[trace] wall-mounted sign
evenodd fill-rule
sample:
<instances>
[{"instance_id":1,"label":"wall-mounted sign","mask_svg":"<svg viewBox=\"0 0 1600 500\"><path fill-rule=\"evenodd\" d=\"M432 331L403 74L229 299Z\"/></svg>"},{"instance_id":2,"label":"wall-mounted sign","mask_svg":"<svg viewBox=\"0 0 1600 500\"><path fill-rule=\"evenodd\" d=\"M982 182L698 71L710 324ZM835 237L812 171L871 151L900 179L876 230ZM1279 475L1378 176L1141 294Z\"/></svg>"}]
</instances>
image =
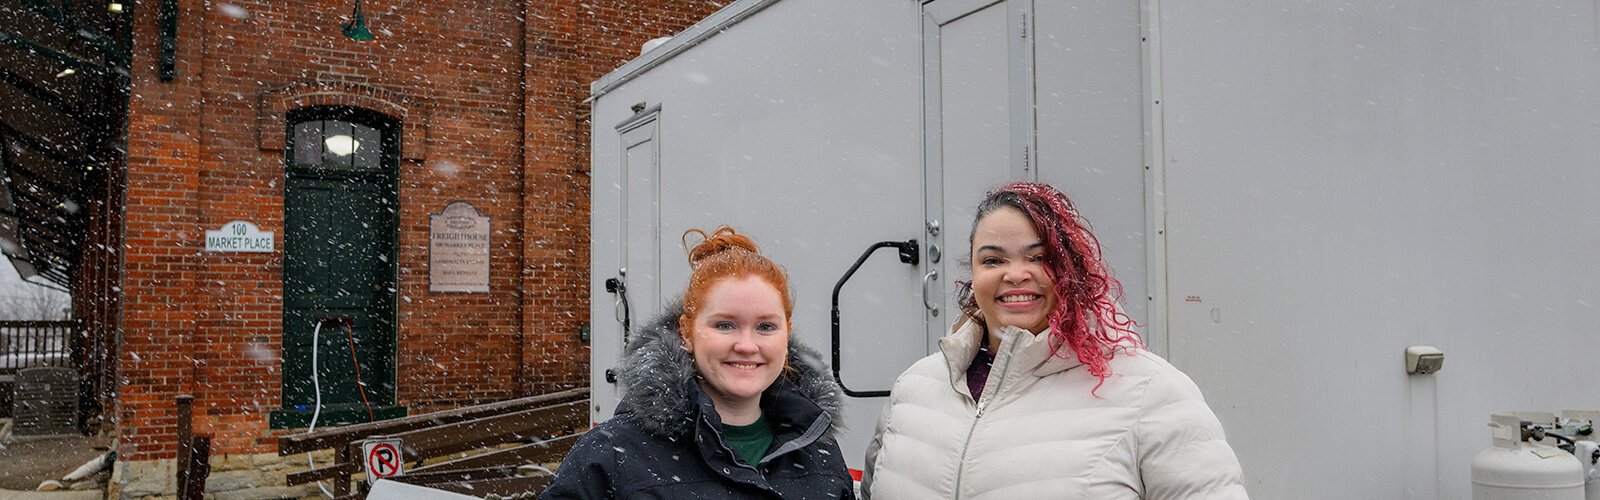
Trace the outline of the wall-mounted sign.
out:
<instances>
[{"instance_id":1,"label":"wall-mounted sign","mask_svg":"<svg viewBox=\"0 0 1600 500\"><path fill-rule=\"evenodd\" d=\"M440 214L430 214L430 262L429 271L431 292L462 293L489 293L490 263L490 218L479 214L475 207L467 202L458 201L448 204Z\"/></svg>"},{"instance_id":2,"label":"wall-mounted sign","mask_svg":"<svg viewBox=\"0 0 1600 500\"><path fill-rule=\"evenodd\" d=\"M209 252L233 252L270 253L274 251L274 238L273 233L260 231L258 227L252 223L244 221L233 221L223 225L219 230L205 230L205 250Z\"/></svg>"}]
</instances>

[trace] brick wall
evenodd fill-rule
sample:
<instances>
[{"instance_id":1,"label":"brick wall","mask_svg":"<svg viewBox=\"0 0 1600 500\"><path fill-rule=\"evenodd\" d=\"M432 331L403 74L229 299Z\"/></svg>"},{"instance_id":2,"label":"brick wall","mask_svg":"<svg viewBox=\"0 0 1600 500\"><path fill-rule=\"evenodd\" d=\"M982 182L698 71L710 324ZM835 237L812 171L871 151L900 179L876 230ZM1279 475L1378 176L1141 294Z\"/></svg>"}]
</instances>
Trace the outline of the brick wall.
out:
<instances>
[{"instance_id":1,"label":"brick wall","mask_svg":"<svg viewBox=\"0 0 1600 500\"><path fill-rule=\"evenodd\" d=\"M522 362L529 368L527 383L536 392L586 385L589 367L587 345L579 340L579 329L588 324L589 240L589 124L587 107L578 104L588 97L589 84L637 56L640 46L649 39L676 34L729 2L723 1L618 1L551 2L526 0L528 18L559 20L555 23L529 23L525 45L528 64L526 108L525 171L526 212L524 226L528 228L525 254L528 258L523 275L524 302L523 319L528 336Z\"/></svg>"},{"instance_id":2,"label":"brick wall","mask_svg":"<svg viewBox=\"0 0 1600 500\"><path fill-rule=\"evenodd\" d=\"M171 396L192 390L193 366L188 350L195 328L194 271L196 267L198 218L197 183L199 170L198 139L199 79L192 75L201 52L192 39L178 47L184 77L168 84L156 84L155 3L148 3L135 10L135 45L131 64L132 94L129 105L128 148L122 286L124 294L123 337L118 349L120 385L116 409L120 453L136 458L171 458L175 419ZM179 30L192 35L201 27L193 8L185 10Z\"/></svg>"},{"instance_id":3,"label":"brick wall","mask_svg":"<svg viewBox=\"0 0 1600 500\"><path fill-rule=\"evenodd\" d=\"M405 119L399 193L398 400L414 413L586 384L588 353L577 333L587 322L588 242L587 122L580 111L588 83L633 57L644 40L677 32L720 6L705 1L491 1L365 2L368 24L378 39L360 43L342 37L339 27L351 10L351 1L181 0L177 80L160 83L156 71L156 1L136 4L123 260L123 341L117 354L121 383L115 411L121 456L130 461L173 457L174 395L195 394L195 431L214 433L217 454L271 452L275 443L266 415L281 405L282 270L284 165L281 110L315 102L353 103ZM491 294L429 294L427 218L457 199L470 202L492 220ZM278 253L204 253L203 234L233 220L247 220L275 234Z\"/></svg>"}]
</instances>

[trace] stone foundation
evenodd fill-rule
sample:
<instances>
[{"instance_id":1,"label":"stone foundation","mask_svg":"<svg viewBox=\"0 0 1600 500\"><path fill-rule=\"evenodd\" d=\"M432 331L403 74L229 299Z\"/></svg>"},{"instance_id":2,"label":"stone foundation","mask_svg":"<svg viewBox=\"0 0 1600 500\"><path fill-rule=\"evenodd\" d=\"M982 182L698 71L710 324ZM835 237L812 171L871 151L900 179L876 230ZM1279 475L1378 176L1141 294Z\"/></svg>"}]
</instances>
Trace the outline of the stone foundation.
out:
<instances>
[{"instance_id":1,"label":"stone foundation","mask_svg":"<svg viewBox=\"0 0 1600 500\"><path fill-rule=\"evenodd\" d=\"M211 457L211 471L206 483L205 495L206 499L237 500L255 500L293 498L314 499L326 498L315 484L292 486L286 484L286 474L308 470L305 454L279 456L275 454L215 455ZM120 499L165 499L176 498L176 468L175 459L117 462L107 491L107 498ZM324 465L332 462L332 452L325 450L311 455L317 464ZM332 490L330 482L327 487Z\"/></svg>"}]
</instances>

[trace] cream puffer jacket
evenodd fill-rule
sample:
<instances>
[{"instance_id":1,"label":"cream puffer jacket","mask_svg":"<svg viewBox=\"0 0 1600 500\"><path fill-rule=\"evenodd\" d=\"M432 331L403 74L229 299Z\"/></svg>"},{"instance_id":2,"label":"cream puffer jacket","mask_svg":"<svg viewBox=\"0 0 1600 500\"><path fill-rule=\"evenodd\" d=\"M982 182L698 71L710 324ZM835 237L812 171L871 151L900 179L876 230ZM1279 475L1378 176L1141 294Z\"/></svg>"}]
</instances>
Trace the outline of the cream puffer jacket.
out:
<instances>
[{"instance_id":1,"label":"cream puffer jacket","mask_svg":"<svg viewBox=\"0 0 1600 500\"><path fill-rule=\"evenodd\" d=\"M1076 359L1051 356L1047 332L1036 336L1011 326L995 332L1002 340L980 401L973 401L964 376L981 342L981 328L968 320L939 342L941 352L920 360L899 377L879 421L875 436L868 449L862 491L866 499L1020 499L1043 498L1102 499L1246 499L1240 467L1220 424L1192 380L1158 356L1143 350L1119 351L1110 363L1111 376L1091 395L1098 380Z\"/></svg>"}]
</instances>

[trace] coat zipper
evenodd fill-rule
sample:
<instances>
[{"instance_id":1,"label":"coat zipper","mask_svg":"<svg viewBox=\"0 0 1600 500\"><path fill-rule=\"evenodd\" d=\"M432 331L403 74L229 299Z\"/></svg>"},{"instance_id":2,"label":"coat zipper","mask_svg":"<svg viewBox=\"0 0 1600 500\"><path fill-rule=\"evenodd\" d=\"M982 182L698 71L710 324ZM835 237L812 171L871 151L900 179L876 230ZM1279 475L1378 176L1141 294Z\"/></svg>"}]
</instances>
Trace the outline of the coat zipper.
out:
<instances>
[{"instance_id":1,"label":"coat zipper","mask_svg":"<svg viewBox=\"0 0 1600 500\"><path fill-rule=\"evenodd\" d=\"M1004 386L1009 366L1014 357L1015 339L1007 348L1005 363L993 391L986 387L984 391L984 396L980 397L976 404L976 412L963 445L957 472L954 491L954 499L959 499L961 495L961 484L966 462L966 457L972 438L989 402L993 400Z\"/></svg>"},{"instance_id":2,"label":"coat zipper","mask_svg":"<svg viewBox=\"0 0 1600 500\"><path fill-rule=\"evenodd\" d=\"M737 455L726 442L720 430L716 430L717 424L713 423L709 418L702 416L702 420L708 427L712 428L720 449L727 452L732 457L737 457ZM740 461L736 459L732 461L735 467L742 467L753 470L760 474L761 472L760 468ZM765 473L761 475L765 478Z\"/></svg>"}]
</instances>

